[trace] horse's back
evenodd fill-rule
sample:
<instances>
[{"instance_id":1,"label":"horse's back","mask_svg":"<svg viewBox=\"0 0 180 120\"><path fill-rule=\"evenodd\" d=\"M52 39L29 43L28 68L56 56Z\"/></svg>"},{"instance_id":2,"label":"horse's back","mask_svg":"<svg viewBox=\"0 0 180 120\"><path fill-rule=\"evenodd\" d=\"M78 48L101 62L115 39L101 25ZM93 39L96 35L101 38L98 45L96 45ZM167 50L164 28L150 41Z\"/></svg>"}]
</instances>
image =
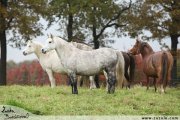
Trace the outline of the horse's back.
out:
<instances>
[{"instance_id":1,"label":"horse's back","mask_svg":"<svg viewBox=\"0 0 180 120\"><path fill-rule=\"evenodd\" d=\"M98 61L96 62L101 61L99 62L110 60L114 61L112 60L117 60L117 52L114 50L110 48L100 48L98 49L94 49L90 51L80 50L80 49L75 53L76 55L81 57L81 56L85 58L86 59L85 57L92 59L94 59Z\"/></svg>"},{"instance_id":2,"label":"horse's back","mask_svg":"<svg viewBox=\"0 0 180 120\"><path fill-rule=\"evenodd\" d=\"M98 73L100 71L105 68L114 66L115 67L118 60L117 52L112 49L106 48L101 48L99 49L88 51L81 50L73 51L75 53L70 56L66 64L67 65L68 65L70 69L72 69L78 73L78 74L91 75Z\"/></svg>"},{"instance_id":3,"label":"horse's back","mask_svg":"<svg viewBox=\"0 0 180 120\"><path fill-rule=\"evenodd\" d=\"M161 73L163 65L162 61L164 53L167 55L168 69L170 69L169 72L170 70L171 72L171 67L173 63L173 59L171 53L167 51L158 51L160 52L155 52L155 53L147 57L144 61L144 66L143 68L145 73L150 76L153 77L158 77L158 73Z\"/></svg>"},{"instance_id":4,"label":"horse's back","mask_svg":"<svg viewBox=\"0 0 180 120\"><path fill-rule=\"evenodd\" d=\"M162 54L159 52L155 53L154 53L145 58L143 63L144 65L143 66L143 70L146 75L153 77L159 77L157 75L157 71L161 70L161 68Z\"/></svg>"},{"instance_id":5,"label":"horse's back","mask_svg":"<svg viewBox=\"0 0 180 120\"><path fill-rule=\"evenodd\" d=\"M163 59L162 58L165 53L167 56L168 67L169 66L168 68L171 68L173 64L173 58L172 54L168 51L160 51L155 53L154 54L154 59L155 57L158 58L159 57L160 58L159 60L159 62L162 62L162 60L161 61L160 59Z\"/></svg>"}]
</instances>

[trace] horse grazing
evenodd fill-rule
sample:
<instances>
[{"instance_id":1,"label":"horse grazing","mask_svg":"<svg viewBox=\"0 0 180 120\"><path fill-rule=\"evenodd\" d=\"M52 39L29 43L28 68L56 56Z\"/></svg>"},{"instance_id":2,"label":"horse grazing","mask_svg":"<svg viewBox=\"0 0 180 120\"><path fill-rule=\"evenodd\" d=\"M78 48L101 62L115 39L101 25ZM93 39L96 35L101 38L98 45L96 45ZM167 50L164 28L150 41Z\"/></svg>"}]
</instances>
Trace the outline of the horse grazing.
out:
<instances>
[{"instance_id":1,"label":"horse grazing","mask_svg":"<svg viewBox=\"0 0 180 120\"><path fill-rule=\"evenodd\" d=\"M114 93L115 89L116 77L116 65L118 62L118 55L116 51L112 49L108 48L102 48L94 50L88 51L81 50L77 48L71 43L69 43L62 39L58 37L55 37L51 35L52 36L47 39L47 45L42 49L42 53L44 53L44 54L49 51L55 49L62 63L62 64L66 70L67 74L69 75L71 79L72 93L74 94L78 94L77 83L76 76L77 74L82 75L93 75L98 74L101 70L105 70L107 74L108 78L108 93Z\"/></svg>"},{"instance_id":2,"label":"horse grazing","mask_svg":"<svg viewBox=\"0 0 180 120\"><path fill-rule=\"evenodd\" d=\"M122 52L124 58L125 64L124 71L124 75L127 81L127 82L126 84L124 80L123 83L122 87L124 87L125 83L126 85L129 89L132 82L133 81L134 81L135 66L135 61L133 55L130 54L125 52Z\"/></svg>"},{"instance_id":3,"label":"horse grazing","mask_svg":"<svg viewBox=\"0 0 180 120\"><path fill-rule=\"evenodd\" d=\"M139 54L141 54L143 59L143 70L146 75L147 79L147 91L149 88L149 77L153 77L154 78L154 82L155 92L157 91L157 84L160 83L161 89L161 93L164 93L167 85L171 78L171 73L173 62L173 58L170 52L166 51L164 51L154 52L150 45L146 42L142 42L138 40L136 40L136 42L132 49L129 52L134 55ZM156 79L157 77L157 81Z\"/></svg>"},{"instance_id":4,"label":"horse grazing","mask_svg":"<svg viewBox=\"0 0 180 120\"><path fill-rule=\"evenodd\" d=\"M54 72L64 74L66 74L66 70L65 69L62 65L60 59L59 59L57 54L55 50L53 50L47 53L48 54L43 54L41 51L41 50L43 47L44 46L40 43L36 41L29 40L27 43L27 45L25 49L23 50L23 54L26 55L30 54L35 53L35 54L37 57L41 66L42 66L43 70L45 70L47 72L50 82L52 88L54 88L56 85L55 79L53 75ZM92 76L89 77L90 81L90 89L95 88L94 79L94 77ZM82 43L72 43L77 47L84 46L80 48L81 50L81 48L87 50L89 46L81 44Z\"/></svg>"}]
</instances>

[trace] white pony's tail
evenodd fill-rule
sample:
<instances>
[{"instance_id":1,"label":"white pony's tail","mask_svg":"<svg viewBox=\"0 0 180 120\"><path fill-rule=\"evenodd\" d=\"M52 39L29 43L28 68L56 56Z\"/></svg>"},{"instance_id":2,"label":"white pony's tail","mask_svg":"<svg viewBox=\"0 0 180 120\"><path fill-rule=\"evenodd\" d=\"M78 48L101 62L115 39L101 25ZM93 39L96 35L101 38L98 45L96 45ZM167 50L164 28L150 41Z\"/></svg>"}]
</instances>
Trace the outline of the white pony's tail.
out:
<instances>
[{"instance_id":1,"label":"white pony's tail","mask_svg":"<svg viewBox=\"0 0 180 120\"><path fill-rule=\"evenodd\" d=\"M119 51L115 51L117 52L118 60L117 64L116 65L116 72L117 86L121 88L122 88L124 77L125 79L124 74L124 65L125 63L124 58L122 54L123 53Z\"/></svg>"}]
</instances>

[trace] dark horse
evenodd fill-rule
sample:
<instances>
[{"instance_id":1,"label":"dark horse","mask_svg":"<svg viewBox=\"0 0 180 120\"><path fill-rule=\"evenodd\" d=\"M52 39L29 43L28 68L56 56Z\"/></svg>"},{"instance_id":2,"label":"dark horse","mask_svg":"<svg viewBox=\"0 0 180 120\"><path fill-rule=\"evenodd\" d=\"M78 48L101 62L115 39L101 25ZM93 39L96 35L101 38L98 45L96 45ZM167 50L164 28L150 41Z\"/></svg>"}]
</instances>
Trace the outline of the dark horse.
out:
<instances>
[{"instance_id":1,"label":"dark horse","mask_svg":"<svg viewBox=\"0 0 180 120\"><path fill-rule=\"evenodd\" d=\"M164 93L167 85L171 78L171 73L173 62L173 58L170 52L166 51L154 52L150 45L146 42L142 42L138 40L136 40L136 42L132 49L129 52L134 55L139 54L141 54L143 59L143 71L146 75L147 79L147 91L149 88L149 77L153 77L154 78L154 82L155 92L157 91L157 84L160 83L161 89L161 93ZM156 79L157 77L157 81Z\"/></svg>"},{"instance_id":2,"label":"dark horse","mask_svg":"<svg viewBox=\"0 0 180 120\"><path fill-rule=\"evenodd\" d=\"M133 55L125 52L122 52L124 58L125 64L124 68L125 72L124 70L124 75L128 83L126 86L126 87L130 88L130 86L132 82L133 80L134 82L134 78L135 66L135 61ZM124 87L124 82L123 85L122 87Z\"/></svg>"}]
</instances>

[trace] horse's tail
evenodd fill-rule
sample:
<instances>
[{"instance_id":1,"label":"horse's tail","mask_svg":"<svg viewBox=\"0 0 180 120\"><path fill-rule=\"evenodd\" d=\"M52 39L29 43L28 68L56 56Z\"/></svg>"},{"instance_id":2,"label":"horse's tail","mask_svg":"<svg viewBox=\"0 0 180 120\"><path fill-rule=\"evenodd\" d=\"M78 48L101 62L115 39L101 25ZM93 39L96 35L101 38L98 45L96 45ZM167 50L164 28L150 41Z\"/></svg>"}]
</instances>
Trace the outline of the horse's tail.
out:
<instances>
[{"instance_id":1,"label":"horse's tail","mask_svg":"<svg viewBox=\"0 0 180 120\"><path fill-rule=\"evenodd\" d=\"M128 55L130 59L130 82L134 81L135 67L135 60L133 56L133 55L128 54Z\"/></svg>"},{"instance_id":2,"label":"horse's tail","mask_svg":"<svg viewBox=\"0 0 180 120\"><path fill-rule=\"evenodd\" d=\"M162 56L162 83L166 82L167 80L168 64L168 56L166 52L164 52Z\"/></svg>"},{"instance_id":3,"label":"horse's tail","mask_svg":"<svg viewBox=\"0 0 180 120\"><path fill-rule=\"evenodd\" d=\"M116 72L117 86L120 86L122 88L123 81L124 77L124 63L125 65L124 59L122 53L123 52L117 51L118 60L116 66Z\"/></svg>"}]
</instances>

